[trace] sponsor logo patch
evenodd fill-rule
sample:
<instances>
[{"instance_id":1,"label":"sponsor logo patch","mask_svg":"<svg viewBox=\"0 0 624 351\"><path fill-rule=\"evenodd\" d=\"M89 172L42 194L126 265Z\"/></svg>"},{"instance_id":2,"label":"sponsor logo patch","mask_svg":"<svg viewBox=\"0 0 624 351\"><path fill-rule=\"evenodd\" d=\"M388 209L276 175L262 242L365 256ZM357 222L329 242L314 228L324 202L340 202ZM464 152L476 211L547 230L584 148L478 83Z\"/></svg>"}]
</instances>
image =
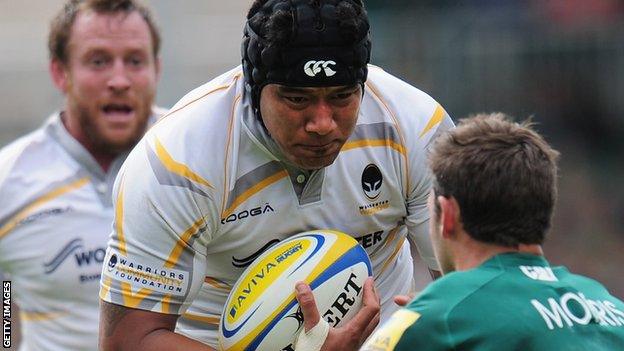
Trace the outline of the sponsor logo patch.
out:
<instances>
[{"instance_id":1,"label":"sponsor logo patch","mask_svg":"<svg viewBox=\"0 0 624 351\"><path fill-rule=\"evenodd\" d=\"M45 218L58 215L72 211L72 207L65 207L63 208L57 208L47 209L40 212L35 213L23 219L17 223L17 226L26 225Z\"/></svg>"},{"instance_id":2,"label":"sponsor logo patch","mask_svg":"<svg viewBox=\"0 0 624 351\"><path fill-rule=\"evenodd\" d=\"M117 252L111 251L106 262L106 269L103 270L104 274L112 278L116 281L129 283L136 289L145 288L165 294L170 294L178 296L182 296L186 294L189 283L189 273L185 271L164 267L157 265L138 261L134 259L130 259L122 255Z\"/></svg>"},{"instance_id":3,"label":"sponsor logo patch","mask_svg":"<svg viewBox=\"0 0 624 351\"><path fill-rule=\"evenodd\" d=\"M273 254L266 257L260 262L256 263L253 269L239 279L240 284L237 290L232 293L234 297L227 308L228 313L227 318L228 323L232 323L236 322L238 316L243 314L253 306L254 303L270 285L304 253L313 244L310 240L301 239L292 242L281 248Z\"/></svg>"},{"instance_id":4,"label":"sponsor logo patch","mask_svg":"<svg viewBox=\"0 0 624 351\"><path fill-rule=\"evenodd\" d=\"M315 77L319 73L322 71L326 77L330 77L336 74L336 71L329 66L335 66L337 62L330 60L311 60L306 62L304 66L304 70L305 74L311 77Z\"/></svg>"},{"instance_id":5,"label":"sponsor logo patch","mask_svg":"<svg viewBox=\"0 0 624 351\"><path fill-rule=\"evenodd\" d=\"M368 164L364 169L361 176L361 185L363 193L368 203L358 205L358 209L361 215L372 215L380 211L389 207L390 203L388 199L382 199L383 180L383 176L379 168L374 164Z\"/></svg>"},{"instance_id":6,"label":"sponsor logo patch","mask_svg":"<svg viewBox=\"0 0 624 351\"><path fill-rule=\"evenodd\" d=\"M528 277L535 280L548 281L554 282L558 280L554 274L551 268L546 266L519 266L520 270Z\"/></svg>"},{"instance_id":7,"label":"sponsor logo patch","mask_svg":"<svg viewBox=\"0 0 624 351\"><path fill-rule=\"evenodd\" d=\"M365 195L369 200L374 201L378 198L381 192L381 186L383 182L383 177L381 172L377 166L373 164L368 164L365 168L362 173L361 179L361 183L363 191Z\"/></svg>"},{"instance_id":8,"label":"sponsor logo patch","mask_svg":"<svg viewBox=\"0 0 624 351\"><path fill-rule=\"evenodd\" d=\"M100 265L104 261L105 253L105 248L96 248L86 249L84 246L83 240L79 238L75 238L69 242L51 259L43 264L45 274L50 274L57 270L68 258L73 257L75 260L76 266L81 267L95 264Z\"/></svg>"},{"instance_id":9,"label":"sponsor logo patch","mask_svg":"<svg viewBox=\"0 0 624 351\"><path fill-rule=\"evenodd\" d=\"M383 238L382 236L384 232L383 230L379 230L372 233L369 233L355 238L358 242L363 248L367 249L378 244L378 243L383 242Z\"/></svg>"},{"instance_id":10,"label":"sponsor logo patch","mask_svg":"<svg viewBox=\"0 0 624 351\"><path fill-rule=\"evenodd\" d=\"M530 303L543 319L546 327L550 330L554 330L572 328L576 325L586 325L598 322L601 326L622 327L624 324L624 311L620 310L612 301L606 300L597 300L588 298L581 292L575 292L569 291L561 296L549 297L546 299L531 299Z\"/></svg>"},{"instance_id":11,"label":"sponsor logo patch","mask_svg":"<svg viewBox=\"0 0 624 351\"><path fill-rule=\"evenodd\" d=\"M233 213L224 218L221 219L221 224L231 223L236 221L245 219L250 217L254 217L262 215L268 212L269 213L276 211L271 207L269 203L266 203L262 206L260 206L249 209L246 209L236 213Z\"/></svg>"}]
</instances>

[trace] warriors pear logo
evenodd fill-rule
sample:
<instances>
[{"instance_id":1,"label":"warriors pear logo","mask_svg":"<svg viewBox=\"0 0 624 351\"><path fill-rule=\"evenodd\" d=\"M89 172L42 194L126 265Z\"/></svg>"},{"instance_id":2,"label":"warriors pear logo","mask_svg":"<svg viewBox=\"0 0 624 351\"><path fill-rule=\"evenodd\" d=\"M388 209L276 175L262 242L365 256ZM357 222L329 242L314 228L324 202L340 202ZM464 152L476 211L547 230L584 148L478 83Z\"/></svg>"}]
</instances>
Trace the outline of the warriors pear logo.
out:
<instances>
[{"instance_id":1,"label":"warriors pear logo","mask_svg":"<svg viewBox=\"0 0 624 351\"><path fill-rule=\"evenodd\" d=\"M113 254L110 258L108 264L108 268L109 272L113 270L114 269L116 265L118 260L116 254Z\"/></svg>"},{"instance_id":2,"label":"warriors pear logo","mask_svg":"<svg viewBox=\"0 0 624 351\"><path fill-rule=\"evenodd\" d=\"M383 180L382 174L377 166L373 164L368 164L365 168L362 174L361 181L362 188L366 197L370 200L374 200L378 198L381 192L381 187Z\"/></svg>"}]
</instances>

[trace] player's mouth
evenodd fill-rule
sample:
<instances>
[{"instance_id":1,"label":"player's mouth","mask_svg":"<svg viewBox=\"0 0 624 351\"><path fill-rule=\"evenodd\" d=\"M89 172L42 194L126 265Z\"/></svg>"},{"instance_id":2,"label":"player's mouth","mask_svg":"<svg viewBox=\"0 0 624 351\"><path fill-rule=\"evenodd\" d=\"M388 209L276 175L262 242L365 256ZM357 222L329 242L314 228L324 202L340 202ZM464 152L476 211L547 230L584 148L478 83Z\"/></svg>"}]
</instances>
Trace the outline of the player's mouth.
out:
<instances>
[{"instance_id":1,"label":"player's mouth","mask_svg":"<svg viewBox=\"0 0 624 351\"><path fill-rule=\"evenodd\" d=\"M122 123L127 122L133 119L135 114L135 110L132 106L128 104L118 103L110 103L112 104L107 104L102 107L101 110L107 121L115 123Z\"/></svg>"},{"instance_id":2,"label":"player's mouth","mask_svg":"<svg viewBox=\"0 0 624 351\"><path fill-rule=\"evenodd\" d=\"M341 144L335 140L328 143L320 144L300 144L299 147L304 150L312 153L317 156L322 156L330 154L336 152Z\"/></svg>"}]
</instances>

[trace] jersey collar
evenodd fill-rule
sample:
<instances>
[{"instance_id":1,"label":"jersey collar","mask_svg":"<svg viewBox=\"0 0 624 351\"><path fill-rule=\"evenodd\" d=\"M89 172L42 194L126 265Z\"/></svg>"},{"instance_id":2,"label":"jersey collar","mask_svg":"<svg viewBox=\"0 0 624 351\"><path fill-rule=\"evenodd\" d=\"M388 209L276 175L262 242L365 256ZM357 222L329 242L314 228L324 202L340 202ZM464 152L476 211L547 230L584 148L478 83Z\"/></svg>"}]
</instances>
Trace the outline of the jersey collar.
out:
<instances>
[{"instance_id":1,"label":"jersey collar","mask_svg":"<svg viewBox=\"0 0 624 351\"><path fill-rule=\"evenodd\" d=\"M510 267L525 266L540 266L549 267L550 265L544 256L524 253L512 252L499 254L494 256L482 263L480 267L486 268L489 267L502 269Z\"/></svg>"},{"instance_id":2,"label":"jersey collar","mask_svg":"<svg viewBox=\"0 0 624 351\"><path fill-rule=\"evenodd\" d=\"M55 112L45 122L43 128L65 151L89 173L98 180L104 181L111 175L115 175L131 150L121 153L112 163L107 173L100 166L95 159L67 130L61 119L62 112ZM154 124L162 112L162 109L154 106L152 115L149 118L147 128Z\"/></svg>"},{"instance_id":3,"label":"jersey collar","mask_svg":"<svg viewBox=\"0 0 624 351\"><path fill-rule=\"evenodd\" d=\"M62 112L56 112L49 117L44 126L45 131L84 169L98 180L102 181L106 179L106 174L91 154L68 132L61 119ZM125 158L128 153L124 153L111 164L110 171L114 171L118 166L118 162L121 157Z\"/></svg>"}]
</instances>

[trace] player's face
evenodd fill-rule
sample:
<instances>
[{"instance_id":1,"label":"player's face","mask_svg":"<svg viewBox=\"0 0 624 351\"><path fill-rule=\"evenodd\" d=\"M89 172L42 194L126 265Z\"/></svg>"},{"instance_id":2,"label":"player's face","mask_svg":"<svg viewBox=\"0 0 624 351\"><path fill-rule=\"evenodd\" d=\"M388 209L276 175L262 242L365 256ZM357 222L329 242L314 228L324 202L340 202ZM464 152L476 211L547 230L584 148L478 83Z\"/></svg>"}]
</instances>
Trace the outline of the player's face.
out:
<instances>
[{"instance_id":1,"label":"player's face","mask_svg":"<svg viewBox=\"0 0 624 351\"><path fill-rule=\"evenodd\" d=\"M65 118L91 147L100 152L118 153L133 146L144 133L155 95L159 64L152 51L152 40L148 26L138 12L109 14L99 14L89 11L78 13L71 31L68 50L68 62L63 68L65 79L60 85L66 96L67 109Z\"/></svg>"},{"instance_id":2,"label":"player's face","mask_svg":"<svg viewBox=\"0 0 624 351\"><path fill-rule=\"evenodd\" d=\"M430 193L428 200L428 205L430 217L429 225L430 237L434 250L434 254L442 272L445 274L454 271L455 269L452 257L452 253L442 235L443 227L441 221L441 210L435 198L433 190Z\"/></svg>"},{"instance_id":3,"label":"player's face","mask_svg":"<svg viewBox=\"0 0 624 351\"><path fill-rule=\"evenodd\" d=\"M269 84L262 89L260 102L261 114L266 128L279 146L287 159L303 169L318 169L332 164L343 146L351 134L357 121L362 95L360 85L332 87L310 88L296 88L273 84Z\"/></svg>"}]
</instances>

